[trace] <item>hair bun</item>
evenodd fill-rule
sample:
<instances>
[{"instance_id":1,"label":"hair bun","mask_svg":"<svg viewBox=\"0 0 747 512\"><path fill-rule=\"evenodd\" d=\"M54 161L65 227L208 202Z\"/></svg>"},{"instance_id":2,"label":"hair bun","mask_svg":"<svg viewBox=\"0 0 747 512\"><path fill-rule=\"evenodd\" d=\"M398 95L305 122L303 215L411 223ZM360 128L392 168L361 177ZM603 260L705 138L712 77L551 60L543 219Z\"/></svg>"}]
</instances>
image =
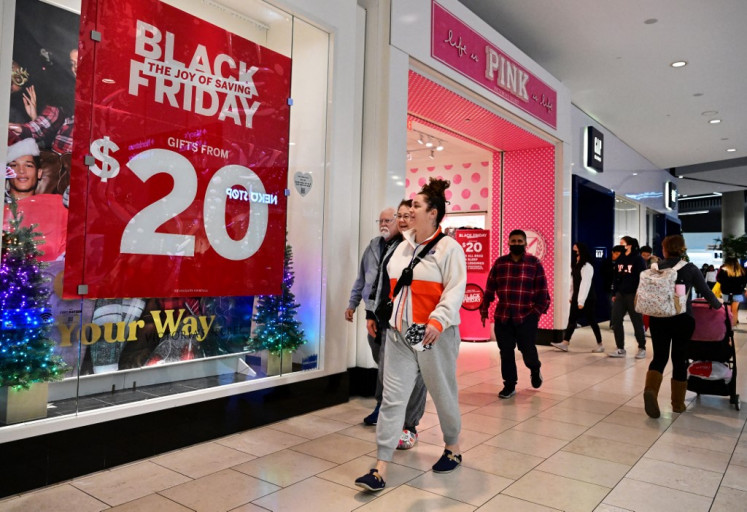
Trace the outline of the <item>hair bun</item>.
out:
<instances>
[{"instance_id":1,"label":"hair bun","mask_svg":"<svg viewBox=\"0 0 747 512\"><path fill-rule=\"evenodd\" d=\"M438 178L434 178L430 177L428 183L422 187L423 192L429 192L435 195L441 196L445 198L445 190L450 187L450 181Z\"/></svg>"}]
</instances>

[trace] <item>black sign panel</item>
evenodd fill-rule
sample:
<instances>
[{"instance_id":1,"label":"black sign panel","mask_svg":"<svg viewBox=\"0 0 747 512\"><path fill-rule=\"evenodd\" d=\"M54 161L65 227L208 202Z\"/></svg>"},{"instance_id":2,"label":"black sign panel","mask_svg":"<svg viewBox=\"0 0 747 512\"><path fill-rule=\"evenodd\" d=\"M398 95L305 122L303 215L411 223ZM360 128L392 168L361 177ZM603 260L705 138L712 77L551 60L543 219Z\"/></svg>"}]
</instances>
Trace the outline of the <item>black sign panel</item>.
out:
<instances>
[{"instance_id":1,"label":"black sign panel","mask_svg":"<svg viewBox=\"0 0 747 512\"><path fill-rule=\"evenodd\" d=\"M592 126L588 126L585 135L585 144L586 148L585 163L586 168L599 173L603 172L604 148L604 134Z\"/></svg>"}]
</instances>

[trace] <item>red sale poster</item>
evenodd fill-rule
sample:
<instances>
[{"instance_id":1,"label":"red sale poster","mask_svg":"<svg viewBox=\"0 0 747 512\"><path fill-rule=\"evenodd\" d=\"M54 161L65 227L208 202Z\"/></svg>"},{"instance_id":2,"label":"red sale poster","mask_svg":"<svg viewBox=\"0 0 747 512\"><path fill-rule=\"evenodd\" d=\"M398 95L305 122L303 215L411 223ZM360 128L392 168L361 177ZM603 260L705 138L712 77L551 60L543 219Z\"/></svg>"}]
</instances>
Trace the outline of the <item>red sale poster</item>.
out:
<instances>
[{"instance_id":1,"label":"red sale poster","mask_svg":"<svg viewBox=\"0 0 747 512\"><path fill-rule=\"evenodd\" d=\"M168 5L152 0L84 0L81 21L67 253L64 282L64 297L84 295L88 298L230 296L281 293L285 231L291 59Z\"/></svg>"},{"instance_id":2,"label":"red sale poster","mask_svg":"<svg viewBox=\"0 0 747 512\"><path fill-rule=\"evenodd\" d=\"M479 310L484 294L483 285L484 287L490 269L489 252L490 246L489 231L476 229L463 229L455 231L455 240L460 243L465 253L467 272L467 284L460 312L460 335L463 341L485 341L490 339L490 330L489 325L483 326L481 320Z\"/></svg>"}]
</instances>

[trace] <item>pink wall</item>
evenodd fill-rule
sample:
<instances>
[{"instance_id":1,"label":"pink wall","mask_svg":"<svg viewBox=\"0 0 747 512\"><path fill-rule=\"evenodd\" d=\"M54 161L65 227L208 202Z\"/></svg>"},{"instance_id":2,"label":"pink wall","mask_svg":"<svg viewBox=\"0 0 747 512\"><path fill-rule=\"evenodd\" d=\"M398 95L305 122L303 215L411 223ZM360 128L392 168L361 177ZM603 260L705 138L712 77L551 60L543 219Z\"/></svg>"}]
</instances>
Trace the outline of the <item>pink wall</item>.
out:
<instances>
[{"instance_id":1,"label":"pink wall","mask_svg":"<svg viewBox=\"0 0 747 512\"><path fill-rule=\"evenodd\" d=\"M541 148L506 152L504 157L503 218L503 238L500 242L501 253L507 251L507 234L514 229L521 229L528 233L528 251L541 259L546 274L552 302L547 313L541 317L539 327L549 329L553 329L553 312L556 298L553 293L554 282L555 186L555 154L554 147L549 146ZM494 193L493 202L495 211L497 198ZM497 237L498 233L494 230L490 237Z\"/></svg>"},{"instance_id":2,"label":"pink wall","mask_svg":"<svg viewBox=\"0 0 747 512\"><path fill-rule=\"evenodd\" d=\"M446 194L447 199L450 203L447 207L447 212L488 211L490 204L490 176L492 172L491 161L479 161L453 162L436 165L428 165L424 167L410 167L407 172L406 185L406 197L412 199L427 181L429 177L446 179L452 183Z\"/></svg>"}]
</instances>

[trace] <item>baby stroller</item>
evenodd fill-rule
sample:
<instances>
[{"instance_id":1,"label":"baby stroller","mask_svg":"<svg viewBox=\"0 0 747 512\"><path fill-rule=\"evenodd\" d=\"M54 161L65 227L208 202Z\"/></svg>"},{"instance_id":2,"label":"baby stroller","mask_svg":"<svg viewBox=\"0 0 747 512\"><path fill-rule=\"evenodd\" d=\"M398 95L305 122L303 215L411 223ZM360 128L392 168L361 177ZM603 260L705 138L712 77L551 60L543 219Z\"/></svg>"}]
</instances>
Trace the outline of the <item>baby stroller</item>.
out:
<instances>
[{"instance_id":1,"label":"baby stroller","mask_svg":"<svg viewBox=\"0 0 747 512\"><path fill-rule=\"evenodd\" d=\"M692 301L692 309L695 320L695 330L688 345L688 357L692 363L688 371L687 389L698 394L722 396L730 396L729 403L734 405L737 411L741 410L739 396L736 392L737 369L736 360L736 351L733 334L731 314L728 304L724 304L722 308L714 309L704 300L697 299Z\"/></svg>"}]
</instances>

